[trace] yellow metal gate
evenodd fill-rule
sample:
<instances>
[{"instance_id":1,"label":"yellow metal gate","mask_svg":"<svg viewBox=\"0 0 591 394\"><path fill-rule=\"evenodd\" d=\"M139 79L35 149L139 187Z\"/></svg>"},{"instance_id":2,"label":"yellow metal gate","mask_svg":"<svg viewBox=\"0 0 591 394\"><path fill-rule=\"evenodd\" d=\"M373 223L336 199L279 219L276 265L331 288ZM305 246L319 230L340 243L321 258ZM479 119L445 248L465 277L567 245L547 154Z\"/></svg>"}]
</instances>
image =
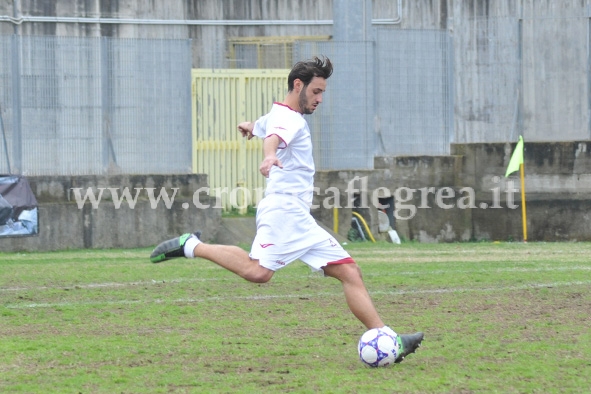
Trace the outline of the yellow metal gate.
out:
<instances>
[{"instance_id":1,"label":"yellow metal gate","mask_svg":"<svg viewBox=\"0 0 591 394\"><path fill-rule=\"evenodd\" d=\"M207 174L209 179L210 195L218 197L221 207L226 211L234 209L242 213L246 212L248 206L256 206L262 196L265 185L265 178L259 173L258 169L263 157L262 141L256 137L249 141L243 139L237 129L238 122L247 121L254 121L269 111L274 101L282 101L287 91L287 78L289 71L280 69L264 70L254 69L232 70L192 69L193 145L193 172Z\"/></svg>"}]
</instances>

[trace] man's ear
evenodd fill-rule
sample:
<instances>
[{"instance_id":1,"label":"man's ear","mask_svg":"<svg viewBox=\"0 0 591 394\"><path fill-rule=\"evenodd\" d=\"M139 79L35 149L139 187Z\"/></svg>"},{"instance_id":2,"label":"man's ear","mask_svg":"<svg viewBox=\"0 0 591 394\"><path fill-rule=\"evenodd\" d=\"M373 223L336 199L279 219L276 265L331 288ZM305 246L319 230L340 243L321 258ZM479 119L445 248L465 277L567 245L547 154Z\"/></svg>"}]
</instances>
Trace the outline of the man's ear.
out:
<instances>
[{"instance_id":1,"label":"man's ear","mask_svg":"<svg viewBox=\"0 0 591 394\"><path fill-rule=\"evenodd\" d=\"M300 93L303 88L304 84L300 79L295 79L294 82L294 90L297 92L295 93Z\"/></svg>"}]
</instances>

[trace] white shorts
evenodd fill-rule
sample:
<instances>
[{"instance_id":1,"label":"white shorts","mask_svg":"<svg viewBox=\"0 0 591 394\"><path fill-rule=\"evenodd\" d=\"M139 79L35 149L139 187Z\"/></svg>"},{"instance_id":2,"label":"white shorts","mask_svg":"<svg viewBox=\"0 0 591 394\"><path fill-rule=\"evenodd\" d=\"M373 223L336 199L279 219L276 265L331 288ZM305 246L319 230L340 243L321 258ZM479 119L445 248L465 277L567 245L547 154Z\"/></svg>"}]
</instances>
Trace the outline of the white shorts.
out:
<instances>
[{"instance_id":1,"label":"white shorts","mask_svg":"<svg viewBox=\"0 0 591 394\"><path fill-rule=\"evenodd\" d=\"M353 259L329 233L319 226L311 215L307 204L297 197L285 194L272 194L265 197L258 205L256 221L257 225L257 232L251 248L250 257L259 261L260 265L271 270L275 271L298 259L300 259L314 270L319 272L325 265L337 264L354 263Z\"/></svg>"}]
</instances>

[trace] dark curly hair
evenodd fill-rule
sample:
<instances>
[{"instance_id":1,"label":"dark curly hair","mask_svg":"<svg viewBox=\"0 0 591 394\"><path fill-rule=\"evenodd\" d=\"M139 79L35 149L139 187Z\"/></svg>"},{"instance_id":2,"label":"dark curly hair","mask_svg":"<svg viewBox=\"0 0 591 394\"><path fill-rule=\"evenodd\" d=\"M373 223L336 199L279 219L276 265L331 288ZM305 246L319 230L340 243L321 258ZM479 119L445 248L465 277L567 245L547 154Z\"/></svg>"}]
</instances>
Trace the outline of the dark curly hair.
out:
<instances>
[{"instance_id":1,"label":"dark curly hair","mask_svg":"<svg viewBox=\"0 0 591 394\"><path fill-rule=\"evenodd\" d=\"M294 83L295 79L300 79L306 87L314 77L320 77L326 79L330 77L333 71L333 67L329 58L323 56L322 59L315 56L312 59L298 62L294 65L289 74L288 79L288 91L292 91L294 87Z\"/></svg>"}]
</instances>

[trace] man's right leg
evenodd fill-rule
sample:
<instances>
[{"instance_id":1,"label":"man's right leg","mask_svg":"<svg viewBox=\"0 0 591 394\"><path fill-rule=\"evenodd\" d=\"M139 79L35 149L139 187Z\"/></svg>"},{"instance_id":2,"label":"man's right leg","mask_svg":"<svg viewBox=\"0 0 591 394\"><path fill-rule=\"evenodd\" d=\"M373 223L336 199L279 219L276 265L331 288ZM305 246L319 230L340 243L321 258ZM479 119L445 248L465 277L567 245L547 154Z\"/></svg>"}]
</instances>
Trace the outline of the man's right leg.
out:
<instances>
[{"instance_id":1,"label":"man's right leg","mask_svg":"<svg viewBox=\"0 0 591 394\"><path fill-rule=\"evenodd\" d=\"M150 257L151 261L155 263L178 257L200 257L211 261L249 281L257 283L263 283L267 282L272 278L274 271L266 268L259 265L259 261L251 259L248 253L242 249L236 246L224 245L215 245L205 244L200 241L198 237L200 233L193 234L184 234L181 236L161 243L155 248Z\"/></svg>"},{"instance_id":2,"label":"man's right leg","mask_svg":"<svg viewBox=\"0 0 591 394\"><path fill-rule=\"evenodd\" d=\"M193 252L195 257L200 257L211 261L251 282L258 283L263 283L268 282L272 277L275 272L258 264L260 261L251 259L248 253L242 249L236 246L226 245L215 245L200 243L195 247Z\"/></svg>"}]
</instances>

